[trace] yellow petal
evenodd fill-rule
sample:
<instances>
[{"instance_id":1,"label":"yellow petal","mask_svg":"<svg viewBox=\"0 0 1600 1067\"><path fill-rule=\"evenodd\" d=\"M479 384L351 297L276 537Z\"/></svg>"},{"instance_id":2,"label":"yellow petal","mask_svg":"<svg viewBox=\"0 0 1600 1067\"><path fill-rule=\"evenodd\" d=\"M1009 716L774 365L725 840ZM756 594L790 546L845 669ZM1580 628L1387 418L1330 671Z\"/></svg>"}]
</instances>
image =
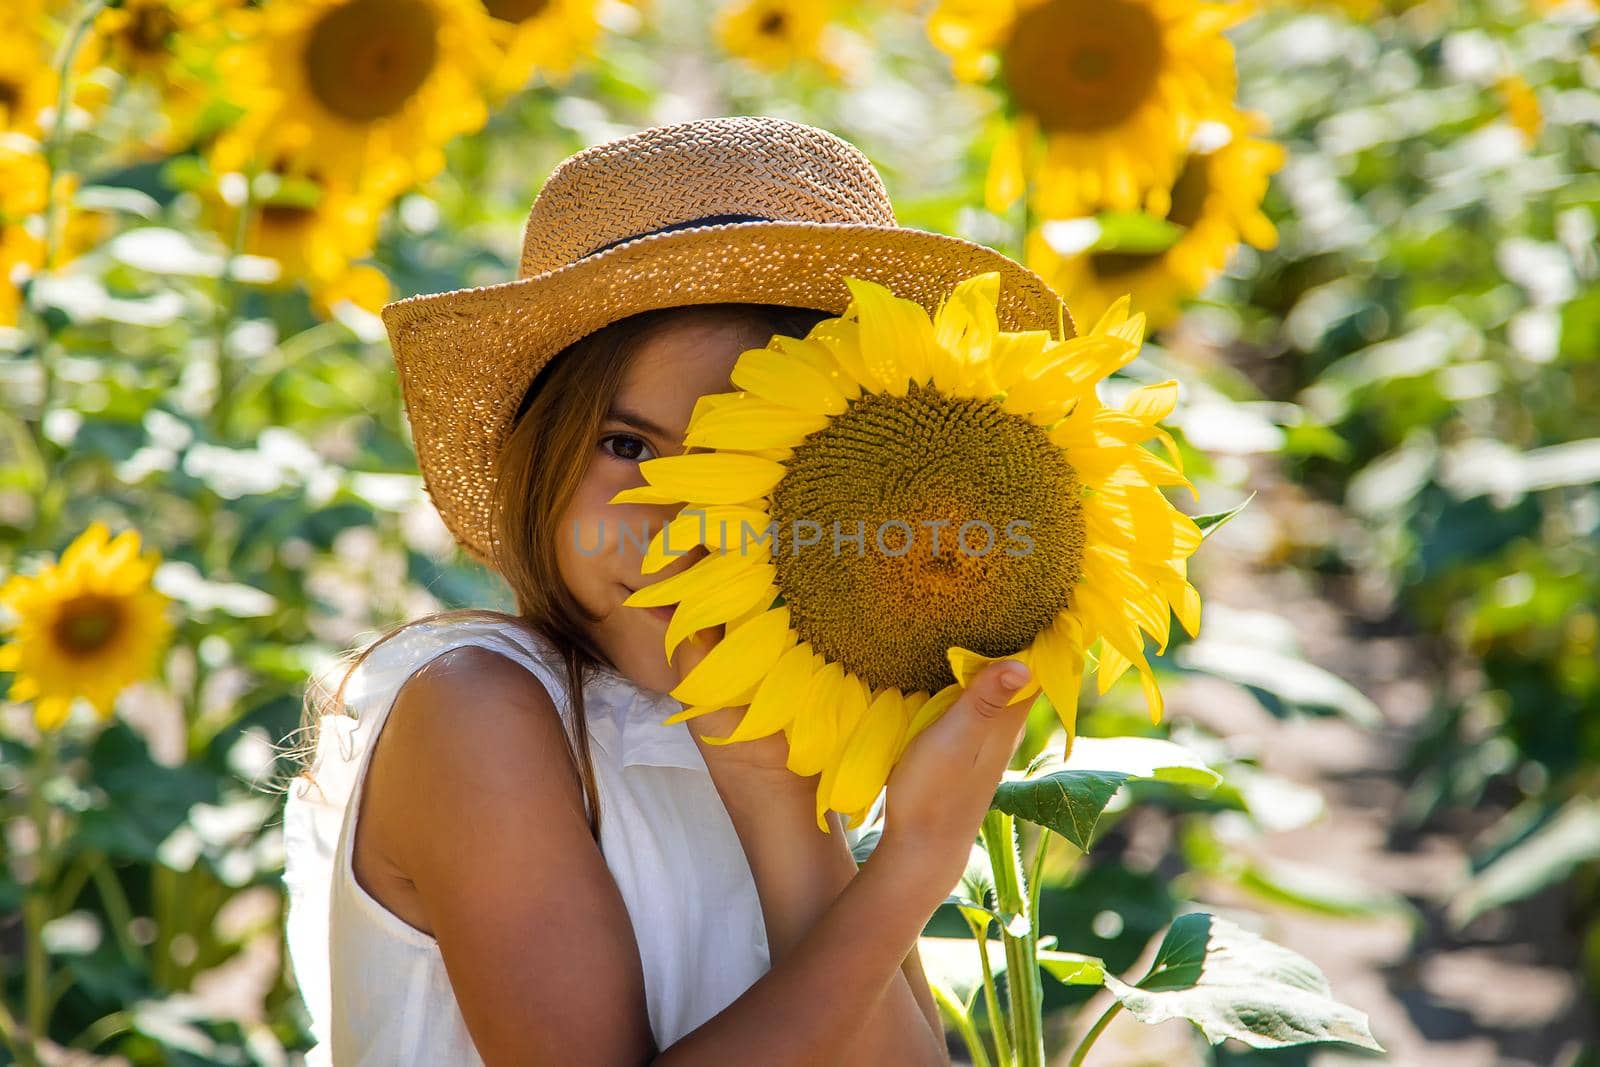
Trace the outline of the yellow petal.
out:
<instances>
[{"instance_id":1,"label":"yellow petal","mask_svg":"<svg viewBox=\"0 0 1600 1067\"><path fill-rule=\"evenodd\" d=\"M736 555L744 555L759 563L770 559L771 539L766 530L772 521L766 511L743 505L718 505L706 507L687 507L652 538L641 565L642 574L652 574L701 545Z\"/></svg>"},{"instance_id":2,"label":"yellow petal","mask_svg":"<svg viewBox=\"0 0 1600 1067\"><path fill-rule=\"evenodd\" d=\"M781 480L787 469L781 464L761 457L729 453L710 452L667 456L643 461L638 467L650 485L622 491L612 498L611 503L692 501L707 504L737 504L764 496ZM655 494L643 500L638 496L629 496L646 487Z\"/></svg>"},{"instance_id":3,"label":"yellow petal","mask_svg":"<svg viewBox=\"0 0 1600 1067\"><path fill-rule=\"evenodd\" d=\"M991 212L1004 215L1023 194L1025 187L1022 149L1017 128L1007 123L993 146L985 187L985 206Z\"/></svg>"},{"instance_id":4,"label":"yellow petal","mask_svg":"<svg viewBox=\"0 0 1600 1067\"><path fill-rule=\"evenodd\" d=\"M663 606L680 602L693 595L709 593L720 584L759 564L757 560L734 553L717 553L698 560L684 571L635 590L622 602L627 607L648 607Z\"/></svg>"},{"instance_id":5,"label":"yellow petal","mask_svg":"<svg viewBox=\"0 0 1600 1067\"><path fill-rule=\"evenodd\" d=\"M847 408L847 398L837 382L818 367L818 360L804 358L800 353L814 351L816 347L809 342L775 338L774 344L782 343L780 348L751 349L741 354L730 376L734 385L772 403L784 405L801 412L822 415L839 415Z\"/></svg>"},{"instance_id":6,"label":"yellow petal","mask_svg":"<svg viewBox=\"0 0 1600 1067\"><path fill-rule=\"evenodd\" d=\"M827 353L846 381L857 391L853 394L846 389L847 395L858 395L861 389L878 390L877 382L868 372L861 352L860 341L860 323L842 318L821 320L808 334L806 340L819 346Z\"/></svg>"},{"instance_id":7,"label":"yellow petal","mask_svg":"<svg viewBox=\"0 0 1600 1067\"><path fill-rule=\"evenodd\" d=\"M72 698L46 697L38 700L35 705L35 726L42 731L51 731L61 728L69 719L72 706Z\"/></svg>"},{"instance_id":8,"label":"yellow petal","mask_svg":"<svg viewBox=\"0 0 1600 1067\"><path fill-rule=\"evenodd\" d=\"M1008 391L1014 383L1026 377L1026 368L1038 359L1052 339L1048 330L1034 330L1019 332L1004 332L997 334L991 347L990 373L999 391Z\"/></svg>"},{"instance_id":9,"label":"yellow petal","mask_svg":"<svg viewBox=\"0 0 1600 1067\"><path fill-rule=\"evenodd\" d=\"M721 744L753 740L768 736L788 726L802 703L818 664L818 659L806 643L793 643L795 636L791 630L790 639L791 643L760 682L754 696L733 732L724 738L703 737L708 743Z\"/></svg>"},{"instance_id":10,"label":"yellow petal","mask_svg":"<svg viewBox=\"0 0 1600 1067\"><path fill-rule=\"evenodd\" d=\"M767 448L796 446L809 434L827 425L828 416L797 411L793 407L756 400L745 400L704 414L685 434L684 446L748 451Z\"/></svg>"},{"instance_id":11,"label":"yellow petal","mask_svg":"<svg viewBox=\"0 0 1600 1067\"><path fill-rule=\"evenodd\" d=\"M964 689L969 686L976 675L988 664L1004 660L1017 660L1030 666L1030 677L1028 682L1012 696L1007 705L1035 696L1039 690L1039 680L1037 674L1031 671L1031 654L1029 650L1005 656L988 657L958 646L951 646L947 651L947 658L959 685Z\"/></svg>"},{"instance_id":12,"label":"yellow petal","mask_svg":"<svg viewBox=\"0 0 1600 1067\"><path fill-rule=\"evenodd\" d=\"M1086 392L1106 376L1131 362L1138 350L1121 339L1089 336L1052 343L1042 352L1028 369L1028 376L1014 383L1008 391L1003 407L1007 412L1024 416L1039 413L1059 419Z\"/></svg>"},{"instance_id":13,"label":"yellow petal","mask_svg":"<svg viewBox=\"0 0 1600 1067\"><path fill-rule=\"evenodd\" d=\"M1000 275L996 270L975 275L959 283L941 306L934 320L935 345L933 382L946 394L956 396L988 396L998 391L998 385L987 372L990 368L994 340L1000 329L995 308L1000 290Z\"/></svg>"},{"instance_id":14,"label":"yellow petal","mask_svg":"<svg viewBox=\"0 0 1600 1067\"><path fill-rule=\"evenodd\" d=\"M878 391L903 396L908 392L908 382L927 383L932 378L934 340L932 324L925 309L915 302L897 297L882 285L861 279L845 278L860 324L860 350L864 367Z\"/></svg>"},{"instance_id":15,"label":"yellow petal","mask_svg":"<svg viewBox=\"0 0 1600 1067\"><path fill-rule=\"evenodd\" d=\"M776 567L771 563L755 565L737 573L703 595L686 596L674 611L665 635L665 652L669 662L682 641L703 629L724 624L757 607L770 606L779 594L775 585Z\"/></svg>"},{"instance_id":16,"label":"yellow petal","mask_svg":"<svg viewBox=\"0 0 1600 1067\"><path fill-rule=\"evenodd\" d=\"M844 669L836 662L826 662L813 676L800 706L788 727L789 752L787 766L794 773L804 777L818 774L832 757L838 741L837 732L838 710L845 685Z\"/></svg>"},{"instance_id":17,"label":"yellow petal","mask_svg":"<svg viewBox=\"0 0 1600 1067\"><path fill-rule=\"evenodd\" d=\"M898 762L906 747L921 731L939 719L960 697L963 688L957 683L952 683L922 702L920 706L911 711L909 724L895 756L895 762Z\"/></svg>"},{"instance_id":18,"label":"yellow petal","mask_svg":"<svg viewBox=\"0 0 1600 1067\"><path fill-rule=\"evenodd\" d=\"M853 811L869 805L882 789L908 723L902 696L898 690L888 689L879 694L868 707L843 747L828 802L830 807L840 811Z\"/></svg>"},{"instance_id":19,"label":"yellow petal","mask_svg":"<svg viewBox=\"0 0 1600 1067\"><path fill-rule=\"evenodd\" d=\"M730 630L678 684L671 692L672 697L688 705L736 706L734 699L754 687L779 659L793 639L789 627L789 608L785 605L780 605L737 628Z\"/></svg>"},{"instance_id":20,"label":"yellow petal","mask_svg":"<svg viewBox=\"0 0 1600 1067\"><path fill-rule=\"evenodd\" d=\"M1177 380L1168 380L1160 383L1137 388L1126 397L1121 406L1123 411L1143 421L1152 423L1167 418L1175 408L1178 397L1179 386Z\"/></svg>"},{"instance_id":21,"label":"yellow petal","mask_svg":"<svg viewBox=\"0 0 1600 1067\"><path fill-rule=\"evenodd\" d=\"M1077 731L1075 726L1084 666L1081 625L1070 614L1062 613L1037 639L1033 647L1032 665L1040 678L1041 685L1066 730L1068 747Z\"/></svg>"},{"instance_id":22,"label":"yellow petal","mask_svg":"<svg viewBox=\"0 0 1600 1067\"><path fill-rule=\"evenodd\" d=\"M1127 321L1131 303L1131 294L1125 294L1115 300L1101 315L1089 333L1095 335L1107 335Z\"/></svg>"}]
</instances>

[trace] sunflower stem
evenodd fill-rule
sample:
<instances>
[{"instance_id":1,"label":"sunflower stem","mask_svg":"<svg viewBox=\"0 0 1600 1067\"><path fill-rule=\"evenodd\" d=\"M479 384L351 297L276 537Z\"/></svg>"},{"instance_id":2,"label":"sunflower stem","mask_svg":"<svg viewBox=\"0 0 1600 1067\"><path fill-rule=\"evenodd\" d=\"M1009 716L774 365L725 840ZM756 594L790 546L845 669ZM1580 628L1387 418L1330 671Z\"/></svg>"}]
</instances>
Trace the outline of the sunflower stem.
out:
<instances>
[{"instance_id":1,"label":"sunflower stem","mask_svg":"<svg viewBox=\"0 0 1600 1067\"><path fill-rule=\"evenodd\" d=\"M148 969L143 948L134 939L131 928L134 917L130 903L116 872L105 853L96 850L90 854L90 873L99 894L101 906L105 911L121 951L129 963L144 970Z\"/></svg>"},{"instance_id":2,"label":"sunflower stem","mask_svg":"<svg viewBox=\"0 0 1600 1067\"><path fill-rule=\"evenodd\" d=\"M1081 1067L1090 1049L1122 1007L1121 1001L1113 1003L1102 1015L1084 1037L1073 1054L1067 1067Z\"/></svg>"},{"instance_id":3,"label":"sunflower stem","mask_svg":"<svg viewBox=\"0 0 1600 1067\"><path fill-rule=\"evenodd\" d=\"M46 183L43 211L43 255L39 275L53 270L60 243L57 196L66 169L63 160L67 136L67 120L73 92L73 68L77 55L92 26L105 6L105 0L88 0L69 31L58 60L58 96L51 129L44 147ZM40 313L31 317L37 328L36 351L40 374L40 392L36 417L25 420L39 460L40 496L31 539L41 545L48 543L65 501L57 475L60 453L47 438L44 427L55 385L54 355L57 344L53 325ZM35 304L31 297L26 302L30 311Z\"/></svg>"},{"instance_id":4,"label":"sunflower stem","mask_svg":"<svg viewBox=\"0 0 1600 1067\"><path fill-rule=\"evenodd\" d=\"M973 1067L990 1067L990 1061L983 1042L974 1025L971 1017L955 999L951 997L938 985L934 984L931 988L935 1001L946 1017L962 1038L973 1061Z\"/></svg>"},{"instance_id":5,"label":"sunflower stem","mask_svg":"<svg viewBox=\"0 0 1600 1067\"><path fill-rule=\"evenodd\" d=\"M18 1062L27 1067L40 1067L39 1061L34 1051L31 1037L24 1032L4 1001L0 999L0 1038Z\"/></svg>"},{"instance_id":6,"label":"sunflower stem","mask_svg":"<svg viewBox=\"0 0 1600 1067\"><path fill-rule=\"evenodd\" d=\"M1038 835L1034 853L1027 875L1028 915L1032 921L1038 914L1044 864L1046 859L1051 832L1048 827L1037 825ZM1036 947L1039 933L1030 925L1030 932Z\"/></svg>"},{"instance_id":7,"label":"sunflower stem","mask_svg":"<svg viewBox=\"0 0 1600 1067\"><path fill-rule=\"evenodd\" d=\"M1017 846L1015 822L1013 816L992 809L984 818L982 836L993 867L997 903L1002 914L1021 915L1027 922L1030 932L1019 937L1002 928L1007 960L1008 1002L1013 1050L1018 1067L1043 1067L1044 1059L1042 1016L1042 992L1039 981L1036 940L1032 931L1033 917L1028 910L1028 895Z\"/></svg>"},{"instance_id":8,"label":"sunflower stem","mask_svg":"<svg viewBox=\"0 0 1600 1067\"><path fill-rule=\"evenodd\" d=\"M238 383L234 380L235 369L228 353L228 337L237 314L238 286L236 275L236 261L243 251L253 204L254 172L246 179L244 197L239 205L224 265L218 280L213 323L216 351L217 392L211 415L212 430L220 440L226 440Z\"/></svg>"},{"instance_id":9,"label":"sunflower stem","mask_svg":"<svg viewBox=\"0 0 1600 1067\"><path fill-rule=\"evenodd\" d=\"M77 55L93 24L105 6L105 0L89 0L83 6L64 43L58 66L58 98L51 131L46 148L47 178L44 212L45 236L43 270L48 271L54 268L60 234L56 221L56 192L59 177L64 171L62 160L67 135L67 116L71 106L73 83L73 66Z\"/></svg>"},{"instance_id":10,"label":"sunflower stem","mask_svg":"<svg viewBox=\"0 0 1600 1067\"><path fill-rule=\"evenodd\" d=\"M972 932L979 951L983 991L987 1020L995 1044L997 1061L1003 1065L1010 1065L1013 1061L1011 1046L1008 1036L1009 1023L1000 1010L997 989L988 953L987 938L988 921L980 923L963 912L963 916Z\"/></svg>"},{"instance_id":11,"label":"sunflower stem","mask_svg":"<svg viewBox=\"0 0 1600 1067\"><path fill-rule=\"evenodd\" d=\"M29 817L34 829L35 847L33 876L24 901L23 912L25 936L25 1017L28 1041L35 1044L46 1035L50 1005L51 970L49 957L43 941L43 928L51 918L52 848L50 837L50 812L44 788L54 774L57 761L57 733L48 730L42 732L33 754L34 778L29 794Z\"/></svg>"}]
</instances>

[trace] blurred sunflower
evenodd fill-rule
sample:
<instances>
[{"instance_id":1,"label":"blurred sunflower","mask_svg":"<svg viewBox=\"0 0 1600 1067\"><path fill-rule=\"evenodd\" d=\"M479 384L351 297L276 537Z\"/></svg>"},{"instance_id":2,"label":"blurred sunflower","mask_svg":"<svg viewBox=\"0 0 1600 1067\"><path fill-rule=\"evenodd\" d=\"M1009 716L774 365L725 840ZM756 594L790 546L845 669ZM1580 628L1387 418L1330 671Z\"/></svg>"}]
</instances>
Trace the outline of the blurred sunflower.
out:
<instances>
[{"instance_id":1,"label":"blurred sunflower","mask_svg":"<svg viewBox=\"0 0 1600 1067\"><path fill-rule=\"evenodd\" d=\"M168 128L140 146L149 153L165 154L185 146L195 133L202 113L215 95L212 61L227 46L233 14L241 8L243 0L125 0L120 6L107 9L97 18L92 39L96 60L134 83L157 91Z\"/></svg>"},{"instance_id":2,"label":"blurred sunflower","mask_svg":"<svg viewBox=\"0 0 1600 1067\"><path fill-rule=\"evenodd\" d=\"M17 322L21 307L20 282L42 265L44 253L39 214L44 208L49 171L37 143L18 134L0 134L0 326L14 326Z\"/></svg>"},{"instance_id":3,"label":"blurred sunflower","mask_svg":"<svg viewBox=\"0 0 1600 1067\"><path fill-rule=\"evenodd\" d=\"M248 204L243 246L247 253L276 260L281 270L277 284L282 288L303 282L318 306L352 297L362 306L375 312L387 298L388 288L376 289L366 271L357 276L365 283L352 288L352 262L368 255L373 249L388 200L350 186L345 180L318 167L299 163L288 156L279 156L253 183L259 197ZM208 200L209 222L218 233L232 234L238 221L238 208L214 193Z\"/></svg>"},{"instance_id":4,"label":"blurred sunflower","mask_svg":"<svg viewBox=\"0 0 1600 1067\"><path fill-rule=\"evenodd\" d=\"M1220 270L1241 240L1263 250L1276 246L1277 230L1260 209L1272 174L1281 167L1286 156L1282 145L1253 136L1249 130L1259 128L1259 119L1243 112L1230 123L1207 123L1202 127L1174 185L1164 219L1180 230L1172 244L1161 251L1076 250L1051 241L1053 223L1047 222L1028 235L1026 262L1048 280L1068 303L1086 315L1096 315L1111 306L1120 293L1136 294L1154 326L1164 325L1177 315L1182 302L1205 287Z\"/></svg>"},{"instance_id":5,"label":"blurred sunflower","mask_svg":"<svg viewBox=\"0 0 1600 1067\"><path fill-rule=\"evenodd\" d=\"M1250 5L1181 0L941 0L929 17L928 36L951 57L956 74L967 81L994 83L1007 98L1012 118L992 153L988 200L992 210L1005 210L1029 183L1042 213L1052 216L1074 215L1093 202L1121 211L1147 210L1160 215L1183 150L1199 121L1232 104L1237 79L1232 46L1222 31L1247 15Z\"/></svg>"},{"instance_id":6,"label":"blurred sunflower","mask_svg":"<svg viewBox=\"0 0 1600 1067\"><path fill-rule=\"evenodd\" d=\"M1119 409L1101 406L1095 384L1136 357L1144 323L1119 301L1087 336L1053 339L1047 331L1011 333L998 330L999 275L987 272L958 284L935 316L875 284L847 278L853 300L843 317L823 321L803 340L781 337L741 355L730 377L740 391L702 397L686 430L685 447L710 450L648 460L639 466L649 483L616 494L613 503L688 503L649 545L642 571L652 573L694 544L717 549L686 570L636 591L625 603L640 607L677 604L664 639L667 656L697 630L725 623L725 636L671 693L688 706L669 723L728 706L750 705L725 744L786 732L792 772L821 776L817 797L819 827L832 807L859 825L909 740L950 706L978 669L998 658L1019 658L1034 672L1017 701L1044 691L1072 740L1086 651L1098 642L1101 689L1134 665L1154 717L1163 704L1143 647L1146 633L1165 648L1173 608L1191 634L1199 628L1199 596L1186 579L1186 558L1200 543L1200 529L1166 500L1158 486L1189 484L1180 471L1141 445L1158 437L1177 460L1171 438L1155 424L1175 407L1176 382L1136 389Z\"/></svg>"},{"instance_id":7,"label":"blurred sunflower","mask_svg":"<svg viewBox=\"0 0 1600 1067\"><path fill-rule=\"evenodd\" d=\"M246 117L217 141L212 161L226 170L248 171L257 161L285 153L301 158L315 156L321 166L344 181L389 196L438 172L444 165L442 146L455 135L480 128L488 116L481 89L498 62L490 16L478 0L275 0L252 13L246 41L222 60L231 78L242 85L239 101Z\"/></svg>"},{"instance_id":8,"label":"blurred sunflower","mask_svg":"<svg viewBox=\"0 0 1600 1067\"><path fill-rule=\"evenodd\" d=\"M140 554L140 535L130 528L111 540L106 525L95 521L60 556L34 576L13 575L0 588L0 604L18 617L8 625L10 642L0 646L0 669L14 673L8 699L34 702L35 720L42 731L56 729L66 722L76 697L86 698L102 718L108 718L122 689L155 673L172 627L166 615L167 597L151 587L151 577L159 561L159 553Z\"/></svg>"},{"instance_id":9,"label":"blurred sunflower","mask_svg":"<svg viewBox=\"0 0 1600 1067\"><path fill-rule=\"evenodd\" d=\"M43 133L40 123L40 113L55 106L58 82L53 63L53 25L44 0L9 0L0 7L0 132L14 131L38 138Z\"/></svg>"},{"instance_id":10,"label":"blurred sunflower","mask_svg":"<svg viewBox=\"0 0 1600 1067\"><path fill-rule=\"evenodd\" d=\"M21 308L21 284L44 267L47 254L45 219L50 172L39 142L15 132L0 132L0 326L16 326ZM105 240L113 220L103 212L82 209L74 202L81 179L73 172L64 172L55 176L55 208L57 232L53 265L59 267Z\"/></svg>"},{"instance_id":11,"label":"blurred sunflower","mask_svg":"<svg viewBox=\"0 0 1600 1067\"><path fill-rule=\"evenodd\" d=\"M504 55L493 77L493 92L500 97L520 90L535 72L554 79L563 79L571 73L578 60L592 52L600 30L596 12L597 0L482 0L484 7L493 20L493 31Z\"/></svg>"},{"instance_id":12,"label":"blurred sunflower","mask_svg":"<svg viewBox=\"0 0 1600 1067\"><path fill-rule=\"evenodd\" d=\"M799 62L816 62L833 76L841 72L827 45L827 31L836 6L828 0L736 0L718 11L713 26L714 36L725 51L769 72L783 71Z\"/></svg>"}]
</instances>

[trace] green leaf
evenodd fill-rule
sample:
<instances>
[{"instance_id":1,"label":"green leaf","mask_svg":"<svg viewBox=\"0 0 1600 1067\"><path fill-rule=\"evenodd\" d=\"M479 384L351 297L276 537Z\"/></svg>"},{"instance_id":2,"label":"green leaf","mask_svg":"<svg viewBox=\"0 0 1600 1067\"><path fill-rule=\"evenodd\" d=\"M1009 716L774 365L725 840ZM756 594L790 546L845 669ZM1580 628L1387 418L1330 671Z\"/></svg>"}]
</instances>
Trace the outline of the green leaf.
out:
<instances>
[{"instance_id":1,"label":"green leaf","mask_svg":"<svg viewBox=\"0 0 1600 1067\"><path fill-rule=\"evenodd\" d=\"M1528 897L1548 886L1564 879L1580 864L1600 858L1600 801L1585 796L1570 801L1551 818L1477 872L1449 906L1448 917L1457 930L1490 909Z\"/></svg>"},{"instance_id":2,"label":"green leaf","mask_svg":"<svg viewBox=\"0 0 1600 1067\"><path fill-rule=\"evenodd\" d=\"M1179 1017L1195 1024L1213 1045L1231 1037L1255 1049L1269 1049L1322 1041L1340 1042L1380 1052L1384 1051L1372 1035L1366 1014L1334 1000L1325 977L1315 965L1300 955L1213 915L1197 913L1179 917L1168 931L1149 974L1134 987L1109 974L1104 983L1130 1013L1151 1026Z\"/></svg>"},{"instance_id":3,"label":"green leaf","mask_svg":"<svg viewBox=\"0 0 1600 1067\"><path fill-rule=\"evenodd\" d=\"M990 859L986 850L975 844L970 851L967 865L957 886L944 902L956 906L971 919L986 926L991 919L1014 937L1026 936L1031 927L1026 916L1000 910L989 903L994 898L995 884Z\"/></svg>"},{"instance_id":4,"label":"green leaf","mask_svg":"<svg viewBox=\"0 0 1600 1067\"><path fill-rule=\"evenodd\" d=\"M1243 511L1253 500L1256 494L1251 492L1251 495L1234 507L1225 511L1191 517L1201 531L1203 539L1207 538Z\"/></svg>"},{"instance_id":5,"label":"green leaf","mask_svg":"<svg viewBox=\"0 0 1600 1067\"><path fill-rule=\"evenodd\" d=\"M970 1007L983 982L977 943L971 937L947 937L923 936L918 939L918 954L929 982L944 989L951 997ZM1006 968L1005 943L997 938L985 941L992 972L997 978Z\"/></svg>"},{"instance_id":6,"label":"green leaf","mask_svg":"<svg viewBox=\"0 0 1600 1067\"><path fill-rule=\"evenodd\" d=\"M1037 952L1039 967L1064 984L1096 986L1104 984L1106 969L1104 961L1096 957L1041 948Z\"/></svg>"},{"instance_id":7,"label":"green leaf","mask_svg":"<svg viewBox=\"0 0 1600 1067\"><path fill-rule=\"evenodd\" d=\"M1150 779L1209 791L1221 780L1218 774L1181 746L1161 739L1132 737L1106 738L1077 737L1070 756L1063 762L1059 757L1036 760L1031 771L1021 777L1009 777L998 786L992 807L1051 829L1082 850L1088 850L1102 813L1121 786L1130 779Z\"/></svg>"},{"instance_id":8,"label":"green leaf","mask_svg":"<svg viewBox=\"0 0 1600 1067\"><path fill-rule=\"evenodd\" d=\"M1093 251L1151 255L1166 251L1185 233L1185 227L1145 213L1102 213L1094 217L1099 226L1099 236L1092 247Z\"/></svg>"}]
</instances>

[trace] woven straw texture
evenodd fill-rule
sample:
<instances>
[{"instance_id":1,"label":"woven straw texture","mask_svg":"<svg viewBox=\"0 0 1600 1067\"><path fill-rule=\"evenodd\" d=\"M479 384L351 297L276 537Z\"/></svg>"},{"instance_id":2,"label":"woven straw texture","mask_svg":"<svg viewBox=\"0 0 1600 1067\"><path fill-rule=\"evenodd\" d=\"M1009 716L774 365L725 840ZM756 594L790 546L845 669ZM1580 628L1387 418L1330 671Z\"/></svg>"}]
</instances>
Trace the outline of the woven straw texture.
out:
<instances>
[{"instance_id":1,"label":"woven straw texture","mask_svg":"<svg viewBox=\"0 0 1600 1067\"><path fill-rule=\"evenodd\" d=\"M721 302L768 303L842 313L850 301L845 276L872 280L934 312L956 282L986 270L1001 272L999 315L1002 330L1041 329L1070 336L1073 323L1060 299L1041 278L995 250L964 240L898 226L880 177L860 151L825 130L765 117L734 117L656 127L577 153L555 169L532 206L524 234L520 278L506 283L408 298L383 307L424 485L447 527L473 558L493 567L497 543L491 524L492 468L520 401L536 373L563 347L604 326L633 314L664 307ZM775 220L695 226L661 234L652 231L706 217L732 214Z\"/></svg>"}]
</instances>

